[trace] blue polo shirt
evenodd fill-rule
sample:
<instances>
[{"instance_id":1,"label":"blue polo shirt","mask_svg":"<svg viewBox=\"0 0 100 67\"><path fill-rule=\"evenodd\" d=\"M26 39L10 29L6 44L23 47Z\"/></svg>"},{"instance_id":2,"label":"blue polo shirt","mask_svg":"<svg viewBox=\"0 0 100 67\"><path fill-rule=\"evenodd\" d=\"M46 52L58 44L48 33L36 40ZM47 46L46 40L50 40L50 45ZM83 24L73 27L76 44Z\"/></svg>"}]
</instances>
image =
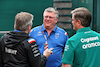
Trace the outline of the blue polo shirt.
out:
<instances>
[{"instance_id":1,"label":"blue polo shirt","mask_svg":"<svg viewBox=\"0 0 100 67\"><path fill-rule=\"evenodd\" d=\"M68 36L67 32L62 29L56 26L58 25L55 25L55 27L51 33L50 34L48 38L48 34L45 28L44 29L44 25L42 25L37 27L36 27L31 30L29 34L29 36L34 38L35 39L41 54L42 56L44 51L44 47L45 41L46 41L44 37L43 32L43 30L47 38L48 46L48 50L50 48L54 48L53 53L53 55L50 55L47 60L46 67L60 67L61 65L62 51L63 53L64 47L68 38Z\"/></svg>"}]
</instances>

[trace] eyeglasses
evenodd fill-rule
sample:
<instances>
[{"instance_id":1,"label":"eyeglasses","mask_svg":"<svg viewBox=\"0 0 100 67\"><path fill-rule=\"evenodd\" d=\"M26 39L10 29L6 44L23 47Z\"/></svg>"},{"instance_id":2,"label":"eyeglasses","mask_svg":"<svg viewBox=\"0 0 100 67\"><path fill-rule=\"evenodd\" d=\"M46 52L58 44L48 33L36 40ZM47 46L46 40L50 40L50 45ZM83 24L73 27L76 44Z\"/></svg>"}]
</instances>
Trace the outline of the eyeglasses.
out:
<instances>
[{"instance_id":1,"label":"eyeglasses","mask_svg":"<svg viewBox=\"0 0 100 67\"><path fill-rule=\"evenodd\" d=\"M53 19L56 17L47 16L44 16L44 18L48 18Z\"/></svg>"}]
</instances>

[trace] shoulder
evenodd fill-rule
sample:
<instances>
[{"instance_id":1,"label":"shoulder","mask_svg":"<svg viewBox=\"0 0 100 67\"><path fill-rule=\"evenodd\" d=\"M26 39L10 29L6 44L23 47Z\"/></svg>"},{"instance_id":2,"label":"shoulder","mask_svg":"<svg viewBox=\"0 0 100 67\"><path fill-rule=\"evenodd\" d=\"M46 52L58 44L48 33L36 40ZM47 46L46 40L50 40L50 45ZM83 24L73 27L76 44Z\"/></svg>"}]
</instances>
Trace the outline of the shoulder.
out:
<instances>
[{"instance_id":1,"label":"shoulder","mask_svg":"<svg viewBox=\"0 0 100 67\"><path fill-rule=\"evenodd\" d=\"M36 40L32 38L30 38L27 40L29 44L34 43L36 43Z\"/></svg>"},{"instance_id":2,"label":"shoulder","mask_svg":"<svg viewBox=\"0 0 100 67\"><path fill-rule=\"evenodd\" d=\"M30 37L30 38L27 39L21 42L26 45L33 43L36 43L36 40Z\"/></svg>"},{"instance_id":3,"label":"shoulder","mask_svg":"<svg viewBox=\"0 0 100 67\"><path fill-rule=\"evenodd\" d=\"M74 49L78 46L78 44L80 41L80 37L77 37L77 34L74 34L73 36L68 39L66 44L67 45ZM67 47L68 46L66 46L66 47Z\"/></svg>"},{"instance_id":4,"label":"shoulder","mask_svg":"<svg viewBox=\"0 0 100 67\"><path fill-rule=\"evenodd\" d=\"M99 36L100 36L100 33L97 32L92 30L92 32Z\"/></svg>"},{"instance_id":5,"label":"shoulder","mask_svg":"<svg viewBox=\"0 0 100 67\"><path fill-rule=\"evenodd\" d=\"M22 43L27 50L29 50L32 46L37 47L37 45L35 39L31 38L24 40Z\"/></svg>"},{"instance_id":6,"label":"shoulder","mask_svg":"<svg viewBox=\"0 0 100 67\"><path fill-rule=\"evenodd\" d=\"M81 37L82 36L78 33L75 34L67 40L71 41L75 41L80 39Z\"/></svg>"},{"instance_id":7,"label":"shoulder","mask_svg":"<svg viewBox=\"0 0 100 67\"><path fill-rule=\"evenodd\" d=\"M32 28L30 32L33 32L41 30L41 26L37 26L37 27Z\"/></svg>"},{"instance_id":8,"label":"shoulder","mask_svg":"<svg viewBox=\"0 0 100 67\"><path fill-rule=\"evenodd\" d=\"M63 29L59 27L57 27L57 31L60 33L65 35L66 37L68 33Z\"/></svg>"},{"instance_id":9,"label":"shoulder","mask_svg":"<svg viewBox=\"0 0 100 67\"><path fill-rule=\"evenodd\" d=\"M57 27L57 30L64 32L65 32L65 30L59 27Z\"/></svg>"}]
</instances>

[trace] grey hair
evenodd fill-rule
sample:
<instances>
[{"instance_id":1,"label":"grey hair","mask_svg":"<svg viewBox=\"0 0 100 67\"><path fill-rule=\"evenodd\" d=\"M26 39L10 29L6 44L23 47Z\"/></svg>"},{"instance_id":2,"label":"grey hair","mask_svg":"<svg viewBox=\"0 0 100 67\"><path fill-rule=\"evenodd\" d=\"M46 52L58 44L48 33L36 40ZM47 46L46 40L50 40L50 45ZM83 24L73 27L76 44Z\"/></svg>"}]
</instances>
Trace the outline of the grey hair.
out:
<instances>
[{"instance_id":1,"label":"grey hair","mask_svg":"<svg viewBox=\"0 0 100 67\"><path fill-rule=\"evenodd\" d=\"M83 7L78 7L80 8L77 8L70 12L74 15L74 18L76 21L79 20L81 21L82 26L86 27L90 26L91 20L91 14L87 8Z\"/></svg>"},{"instance_id":2,"label":"grey hair","mask_svg":"<svg viewBox=\"0 0 100 67\"><path fill-rule=\"evenodd\" d=\"M58 10L52 7L49 7L45 9L43 15L44 17L44 13L47 12L54 12L55 14L55 18L56 20L59 16L59 14Z\"/></svg>"},{"instance_id":3,"label":"grey hair","mask_svg":"<svg viewBox=\"0 0 100 67\"><path fill-rule=\"evenodd\" d=\"M28 25L31 25L32 26L33 15L29 13L25 12L21 12L19 13L15 16L15 20L14 29L22 31L26 31L28 29Z\"/></svg>"}]
</instances>

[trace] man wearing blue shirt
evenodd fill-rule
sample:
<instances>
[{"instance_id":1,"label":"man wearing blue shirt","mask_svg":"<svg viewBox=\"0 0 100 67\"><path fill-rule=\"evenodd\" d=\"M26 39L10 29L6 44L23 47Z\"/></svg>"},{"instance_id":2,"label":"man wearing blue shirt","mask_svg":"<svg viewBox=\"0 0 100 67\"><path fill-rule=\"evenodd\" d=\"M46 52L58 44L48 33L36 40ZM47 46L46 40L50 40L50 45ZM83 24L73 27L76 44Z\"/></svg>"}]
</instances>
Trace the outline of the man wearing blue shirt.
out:
<instances>
[{"instance_id":1,"label":"man wearing blue shirt","mask_svg":"<svg viewBox=\"0 0 100 67\"><path fill-rule=\"evenodd\" d=\"M61 66L61 62L62 54L65 44L68 38L67 32L62 29L58 27L57 26L56 24L58 20L58 13L59 15L58 11L51 7L50 7L46 9L45 10L43 16L43 24L40 26L34 28L30 31L29 36L34 38L36 41L41 54L43 54L44 50L48 48L49 49L50 48L54 48L53 53L53 55L49 56L47 60L46 67L60 67Z\"/></svg>"}]
</instances>

